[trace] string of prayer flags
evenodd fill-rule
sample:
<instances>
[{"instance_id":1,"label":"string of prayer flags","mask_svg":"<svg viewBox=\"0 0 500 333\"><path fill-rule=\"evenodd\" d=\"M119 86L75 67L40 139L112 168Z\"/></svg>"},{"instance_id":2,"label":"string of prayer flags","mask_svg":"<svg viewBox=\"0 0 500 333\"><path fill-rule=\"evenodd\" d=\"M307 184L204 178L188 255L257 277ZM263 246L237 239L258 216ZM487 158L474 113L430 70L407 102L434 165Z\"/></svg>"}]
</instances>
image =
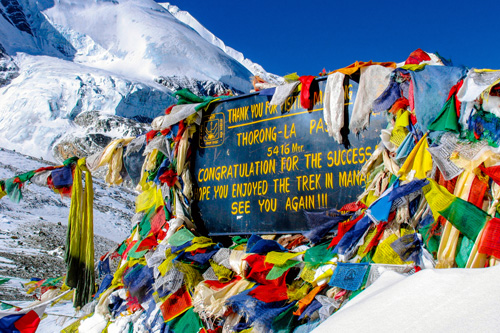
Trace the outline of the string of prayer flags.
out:
<instances>
[{"instance_id":1,"label":"string of prayer flags","mask_svg":"<svg viewBox=\"0 0 500 333\"><path fill-rule=\"evenodd\" d=\"M491 218L498 209L498 199L488 178L500 182L497 150L489 146L499 144L500 118L484 108L493 106L475 98L498 90L486 85L487 92L474 90L474 110L458 106L464 96L459 81L465 73L464 69L446 66L437 58L417 49L410 57L406 68L383 67L375 83L365 74L378 70L373 63L357 63L328 78L336 80L336 93L323 110L329 133L342 142L338 126L344 124L343 77L361 71L360 87L355 104L358 114L350 115L354 133L361 135L372 112L384 112L393 123L383 130L382 142L362 170L367 183L364 193L338 211L332 207L324 212L303 212L306 229L295 235L283 235L276 241L269 236L234 237L232 247L224 247L229 239L205 237L195 226L191 212L193 178L190 174L190 143L201 115L198 111L215 101L217 97L202 98L184 89L176 93L179 102L153 121L153 130L136 140L114 141L100 154L84 162L89 169L103 161L110 162L107 183L118 184L124 171L129 171L139 190L131 235L111 255L122 259L112 279L108 274L96 296L95 319L103 314L108 321L129 320L129 328L138 331L194 331L209 330L258 331L308 329L315 326L317 317L323 320L363 289L363 283L371 284L385 269L408 274L435 265L433 256L437 251L438 267L484 267L500 255L500 219ZM92 270L90 251L90 205L91 179L83 185L81 177L90 175L79 160L45 171L44 178L36 171L0 181L0 196L6 195L17 201L21 199L23 183L35 175L61 194L71 187L72 199L68 238L68 285L77 287L76 306L85 304L96 288L87 273ZM312 94L317 83L314 76L297 77L292 85L274 90L273 102L283 103L301 81L301 104L309 110L314 108ZM122 162L137 152L133 165L142 165L140 172L125 169L133 164ZM474 87L472 77L462 87ZM455 178L465 170L471 173L466 177ZM362 90L377 86L377 93ZM262 93L270 96L272 89Z\"/></svg>"}]
</instances>

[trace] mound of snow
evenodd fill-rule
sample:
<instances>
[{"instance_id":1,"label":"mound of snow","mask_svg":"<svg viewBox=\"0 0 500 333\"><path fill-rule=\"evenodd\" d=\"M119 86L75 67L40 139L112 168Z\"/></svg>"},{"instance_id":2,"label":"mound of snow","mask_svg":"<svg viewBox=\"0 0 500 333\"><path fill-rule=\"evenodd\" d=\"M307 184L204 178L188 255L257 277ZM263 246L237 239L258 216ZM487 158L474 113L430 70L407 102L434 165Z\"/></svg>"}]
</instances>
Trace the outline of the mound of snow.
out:
<instances>
[{"instance_id":1,"label":"mound of snow","mask_svg":"<svg viewBox=\"0 0 500 333\"><path fill-rule=\"evenodd\" d=\"M489 268L479 269L425 269L409 277L405 278L394 272L386 272L373 284L315 329L314 333L332 332L496 332L500 326L500 317L497 312L500 305L500 265Z\"/></svg>"}]
</instances>

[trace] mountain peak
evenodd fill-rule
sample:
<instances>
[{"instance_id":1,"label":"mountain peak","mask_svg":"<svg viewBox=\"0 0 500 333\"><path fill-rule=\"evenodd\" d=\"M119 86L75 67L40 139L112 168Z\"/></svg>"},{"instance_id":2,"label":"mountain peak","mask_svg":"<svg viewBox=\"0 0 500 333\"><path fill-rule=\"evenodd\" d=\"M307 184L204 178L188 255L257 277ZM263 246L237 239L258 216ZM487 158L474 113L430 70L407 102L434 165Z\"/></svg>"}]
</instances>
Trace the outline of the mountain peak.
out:
<instances>
[{"instance_id":1,"label":"mountain peak","mask_svg":"<svg viewBox=\"0 0 500 333\"><path fill-rule=\"evenodd\" d=\"M241 93L249 92L252 87L250 79L252 75L273 78L258 65L251 62L240 53L228 47L200 24L194 29L176 16L186 16L192 24L197 21L189 14L164 4L160 5L152 0L58 0L0 0L0 38L4 49L1 67L9 70L7 77L0 82L0 146L52 160L54 147L71 131L73 136L90 134L72 122L82 112L99 112L102 116L111 115L147 121L162 113L164 109L176 102L171 93L177 89L189 87L199 94L209 94L228 89Z\"/></svg>"},{"instance_id":2,"label":"mountain peak","mask_svg":"<svg viewBox=\"0 0 500 333\"><path fill-rule=\"evenodd\" d=\"M181 10L178 6L172 5L168 2L160 2L159 4L169 11L175 18L184 23L196 31L200 36L213 45L218 47L228 55L242 64L254 75L259 76L266 81L271 83L280 85L284 83L284 79L277 75L266 72L262 66L253 62L249 59L244 57L244 54L228 46L220 39L207 29L187 11Z\"/></svg>"}]
</instances>

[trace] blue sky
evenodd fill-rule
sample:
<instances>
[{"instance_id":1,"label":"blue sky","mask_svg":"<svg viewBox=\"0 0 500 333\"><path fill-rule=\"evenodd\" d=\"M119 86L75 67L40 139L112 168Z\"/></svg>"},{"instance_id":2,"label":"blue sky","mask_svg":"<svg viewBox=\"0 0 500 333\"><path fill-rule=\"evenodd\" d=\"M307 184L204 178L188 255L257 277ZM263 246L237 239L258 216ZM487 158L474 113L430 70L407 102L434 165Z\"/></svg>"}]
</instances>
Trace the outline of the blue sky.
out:
<instances>
[{"instance_id":1,"label":"blue sky","mask_svg":"<svg viewBox=\"0 0 500 333\"><path fill-rule=\"evenodd\" d=\"M197 20L229 46L241 52L248 58L262 65L267 71L280 75L296 72L300 75L317 75L324 67L328 71L347 66L355 61L404 61L413 50L420 48L428 52L437 52L457 65L465 65L469 67L500 69L500 45L497 33L500 8L500 1L442 1L426 2L386 1L324 1L314 0L264 1L256 0L252 1L218 0L214 1L184 0L170 2L191 13Z\"/></svg>"}]
</instances>

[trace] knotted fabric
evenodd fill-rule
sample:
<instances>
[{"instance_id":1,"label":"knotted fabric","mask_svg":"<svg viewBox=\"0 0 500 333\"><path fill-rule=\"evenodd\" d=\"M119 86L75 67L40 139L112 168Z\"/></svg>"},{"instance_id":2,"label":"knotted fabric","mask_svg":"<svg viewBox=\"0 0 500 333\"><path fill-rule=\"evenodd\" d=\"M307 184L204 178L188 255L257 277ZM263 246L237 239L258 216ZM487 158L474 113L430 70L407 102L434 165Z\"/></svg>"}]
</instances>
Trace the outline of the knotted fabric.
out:
<instances>
[{"instance_id":1,"label":"knotted fabric","mask_svg":"<svg viewBox=\"0 0 500 333\"><path fill-rule=\"evenodd\" d=\"M333 137L338 144L342 143L342 139L341 130L344 125L344 82L345 74L337 72L328 76L325 89L323 102L324 108L324 118L327 125L329 136Z\"/></svg>"},{"instance_id":2,"label":"knotted fabric","mask_svg":"<svg viewBox=\"0 0 500 333\"><path fill-rule=\"evenodd\" d=\"M312 82L314 81L314 76L303 76L298 79L302 83L300 99L302 107L309 110L313 107L313 102L312 100L310 91Z\"/></svg>"},{"instance_id":3,"label":"knotted fabric","mask_svg":"<svg viewBox=\"0 0 500 333\"><path fill-rule=\"evenodd\" d=\"M78 160L75 166L71 200L70 212L68 220L65 260L67 265L66 284L72 288L76 288L74 302L74 307L80 307L91 301L95 283L94 268L93 213L93 200L94 194L93 189L92 176L86 165L86 160L83 158ZM82 176L85 171L85 187L83 187L82 180Z\"/></svg>"}]
</instances>

